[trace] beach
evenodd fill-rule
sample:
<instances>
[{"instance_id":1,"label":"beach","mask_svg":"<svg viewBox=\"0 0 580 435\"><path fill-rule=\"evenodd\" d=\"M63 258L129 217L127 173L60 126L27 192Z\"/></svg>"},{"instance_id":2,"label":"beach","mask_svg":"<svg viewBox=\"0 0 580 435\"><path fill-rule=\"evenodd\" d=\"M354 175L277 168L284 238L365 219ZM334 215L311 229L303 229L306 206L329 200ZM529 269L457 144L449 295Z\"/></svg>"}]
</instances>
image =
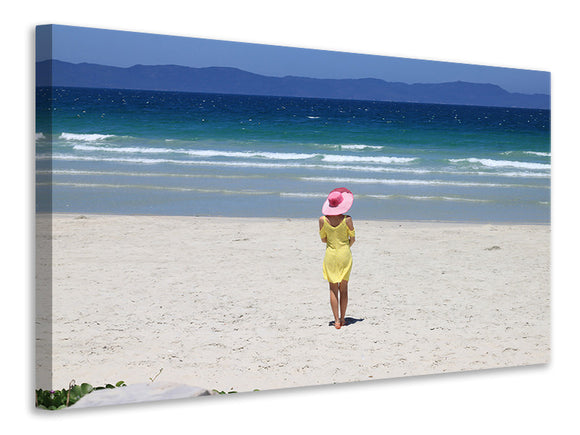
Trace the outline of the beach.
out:
<instances>
[{"instance_id":1,"label":"beach","mask_svg":"<svg viewBox=\"0 0 580 435\"><path fill-rule=\"evenodd\" d=\"M52 388L66 388L71 380L99 385L122 380L131 385L156 379L223 391L264 390L547 363L550 355L550 225L368 220L354 220L357 240L352 249L354 264L349 284L348 325L338 330L331 326L328 284L321 275L325 246L318 238L318 219L117 215L62 213L52 215L52 234L38 234L40 249L47 249L42 241L52 240Z\"/></svg>"}]
</instances>

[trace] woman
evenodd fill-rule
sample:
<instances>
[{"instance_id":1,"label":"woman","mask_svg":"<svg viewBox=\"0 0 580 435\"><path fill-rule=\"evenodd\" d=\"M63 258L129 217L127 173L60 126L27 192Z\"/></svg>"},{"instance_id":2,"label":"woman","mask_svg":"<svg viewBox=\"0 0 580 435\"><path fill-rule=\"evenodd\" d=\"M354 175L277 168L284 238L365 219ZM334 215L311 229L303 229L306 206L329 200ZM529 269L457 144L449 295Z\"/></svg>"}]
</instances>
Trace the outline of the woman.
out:
<instances>
[{"instance_id":1,"label":"woman","mask_svg":"<svg viewBox=\"0 0 580 435\"><path fill-rule=\"evenodd\" d=\"M319 219L319 230L321 241L327 245L323 265L323 276L329 282L330 290L330 303L335 320L334 325L337 330L345 325L345 315L348 302L348 282L352 266L352 256L350 248L355 241L355 230L351 217L344 214L351 208L354 198L352 192L345 188L336 188L329 194L322 208L323 215Z\"/></svg>"}]
</instances>

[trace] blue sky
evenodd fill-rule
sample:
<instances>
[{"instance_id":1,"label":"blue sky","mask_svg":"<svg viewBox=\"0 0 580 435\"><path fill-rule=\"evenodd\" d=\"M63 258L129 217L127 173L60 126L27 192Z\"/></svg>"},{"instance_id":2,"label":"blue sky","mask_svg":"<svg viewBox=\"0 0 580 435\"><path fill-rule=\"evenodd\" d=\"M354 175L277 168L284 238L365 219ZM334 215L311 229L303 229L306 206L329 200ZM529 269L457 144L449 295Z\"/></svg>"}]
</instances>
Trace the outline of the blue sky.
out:
<instances>
[{"instance_id":1,"label":"blue sky","mask_svg":"<svg viewBox=\"0 0 580 435\"><path fill-rule=\"evenodd\" d=\"M318 78L378 78L387 81L410 83L439 83L459 80L478 83L490 83L498 85L510 92L550 94L550 76L548 72L391 57L234 42L99 29L54 25L53 30L52 58L73 63L84 62L123 67L139 64L148 65L172 64L193 67L221 66L234 67L258 74L281 77L288 75ZM50 57L46 27L37 31L37 61Z\"/></svg>"}]
</instances>

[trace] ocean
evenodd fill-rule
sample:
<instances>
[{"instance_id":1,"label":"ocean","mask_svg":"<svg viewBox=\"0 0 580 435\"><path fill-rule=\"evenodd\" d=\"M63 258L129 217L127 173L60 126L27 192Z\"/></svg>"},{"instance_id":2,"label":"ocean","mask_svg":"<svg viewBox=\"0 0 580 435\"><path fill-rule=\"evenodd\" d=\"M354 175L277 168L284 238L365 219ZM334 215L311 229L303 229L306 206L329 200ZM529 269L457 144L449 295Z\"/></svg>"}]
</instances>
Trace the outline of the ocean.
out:
<instances>
[{"instance_id":1,"label":"ocean","mask_svg":"<svg viewBox=\"0 0 580 435\"><path fill-rule=\"evenodd\" d=\"M550 110L364 101L78 88L37 88L36 142L37 210L43 212L208 216L318 218L326 195L335 187L347 187L354 192L355 201L350 213L354 219L375 219L548 224L550 220L550 179L551 173Z\"/></svg>"}]
</instances>

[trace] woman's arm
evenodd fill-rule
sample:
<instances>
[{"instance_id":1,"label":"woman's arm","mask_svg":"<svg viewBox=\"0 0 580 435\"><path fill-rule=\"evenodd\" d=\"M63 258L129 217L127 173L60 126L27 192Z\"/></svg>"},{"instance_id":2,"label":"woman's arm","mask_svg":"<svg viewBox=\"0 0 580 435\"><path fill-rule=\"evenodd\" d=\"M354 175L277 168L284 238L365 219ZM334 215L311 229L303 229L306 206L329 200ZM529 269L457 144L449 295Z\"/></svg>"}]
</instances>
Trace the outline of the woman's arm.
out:
<instances>
[{"instance_id":1,"label":"woman's arm","mask_svg":"<svg viewBox=\"0 0 580 435\"><path fill-rule=\"evenodd\" d=\"M355 240L354 231L355 231L353 222L351 217L349 216L348 216L344 219L346 219L346 224L350 231L351 230L353 233L353 235L349 236L349 246L351 246L354 244Z\"/></svg>"},{"instance_id":2,"label":"woman's arm","mask_svg":"<svg viewBox=\"0 0 580 435\"><path fill-rule=\"evenodd\" d=\"M321 216L319 219L319 232L321 231L324 225L324 216ZM321 234L321 240L323 243L327 243L327 238L326 236L322 237L322 232Z\"/></svg>"}]
</instances>

